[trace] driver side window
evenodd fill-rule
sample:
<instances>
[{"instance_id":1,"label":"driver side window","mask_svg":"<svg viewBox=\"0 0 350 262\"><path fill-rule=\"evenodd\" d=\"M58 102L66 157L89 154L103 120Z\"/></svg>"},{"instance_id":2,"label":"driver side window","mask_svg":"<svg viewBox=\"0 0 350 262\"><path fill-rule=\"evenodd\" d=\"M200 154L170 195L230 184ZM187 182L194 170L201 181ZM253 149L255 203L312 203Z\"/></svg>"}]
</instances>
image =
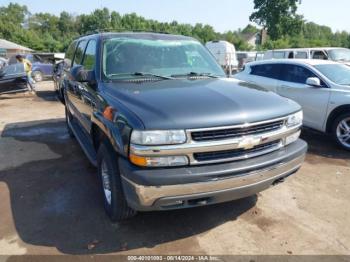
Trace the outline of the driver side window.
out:
<instances>
[{"instance_id":1,"label":"driver side window","mask_svg":"<svg viewBox=\"0 0 350 262\"><path fill-rule=\"evenodd\" d=\"M94 40L90 40L87 46L84 57L82 65L83 65L85 70L93 70L95 66L96 54L96 41Z\"/></svg>"},{"instance_id":2,"label":"driver side window","mask_svg":"<svg viewBox=\"0 0 350 262\"><path fill-rule=\"evenodd\" d=\"M75 66L77 65L81 65L86 45L86 41L84 40L79 43L77 48L75 54L73 65Z\"/></svg>"}]
</instances>

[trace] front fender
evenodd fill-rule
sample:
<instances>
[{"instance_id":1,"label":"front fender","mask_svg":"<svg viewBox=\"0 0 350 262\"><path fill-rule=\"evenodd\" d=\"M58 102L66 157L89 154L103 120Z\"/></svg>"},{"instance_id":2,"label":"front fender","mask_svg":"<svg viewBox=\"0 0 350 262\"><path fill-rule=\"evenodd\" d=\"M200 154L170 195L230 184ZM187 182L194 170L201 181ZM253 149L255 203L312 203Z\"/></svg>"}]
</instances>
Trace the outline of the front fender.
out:
<instances>
[{"instance_id":1,"label":"front fender","mask_svg":"<svg viewBox=\"0 0 350 262\"><path fill-rule=\"evenodd\" d=\"M118 119L113 122L105 118L101 112L94 112L92 116L92 123L99 127L100 129L108 139L117 153L120 155L127 157L129 148L129 140L131 129L125 122Z\"/></svg>"}]
</instances>

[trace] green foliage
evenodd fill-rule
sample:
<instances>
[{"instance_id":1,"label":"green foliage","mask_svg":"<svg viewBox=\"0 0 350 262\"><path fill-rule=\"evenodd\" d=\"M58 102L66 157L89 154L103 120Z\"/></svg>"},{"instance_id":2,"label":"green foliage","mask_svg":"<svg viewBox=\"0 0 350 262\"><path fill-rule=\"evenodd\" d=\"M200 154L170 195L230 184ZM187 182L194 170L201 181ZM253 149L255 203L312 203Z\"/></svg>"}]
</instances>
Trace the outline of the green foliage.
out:
<instances>
[{"instance_id":1,"label":"green foliage","mask_svg":"<svg viewBox=\"0 0 350 262\"><path fill-rule=\"evenodd\" d=\"M254 0L254 6L255 12L250 16L250 20L264 27L268 31L269 39L263 44L262 49L292 48L305 47L325 47L330 46L350 48L350 34L346 31L333 33L330 27L319 25L315 23L304 21L302 16L301 16L296 13L299 0Z\"/></svg>"},{"instance_id":2,"label":"green foliage","mask_svg":"<svg viewBox=\"0 0 350 262\"><path fill-rule=\"evenodd\" d=\"M282 37L290 35L296 35L300 33L302 28L303 21L303 17L296 14L297 8L297 4L300 0L254 0L254 9L257 10L250 15L250 20L262 26L267 29L269 35L272 40L277 40Z\"/></svg>"},{"instance_id":3,"label":"green foliage","mask_svg":"<svg viewBox=\"0 0 350 262\"><path fill-rule=\"evenodd\" d=\"M56 52L65 50L72 40L80 35L90 33L94 31L147 31L186 35L194 37L203 43L213 40L225 40L234 44L237 50L250 50L254 47L248 45L244 37L261 31L252 24L247 25L244 29L236 31L230 31L223 33L216 32L212 26L199 23L195 25L181 24L176 21L164 23L142 17L134 13L122 15L115 11L111 11L106 8L98 9L89 14L74 16L64 11L58 16L47 13L41 13L31 14L26 6L11 3L7 6L0 7L0 37L28 47L38 51ZM257 50L293 47L336 46L350 47L350 35L346 32L339 32L333 33L329 27L303 21L302 17L296 14L298 5L296 0L254 0L255 12L250 16L251 20L268 29L269 38L263 46L259 46Z\"/></svg>"}]
</instances>

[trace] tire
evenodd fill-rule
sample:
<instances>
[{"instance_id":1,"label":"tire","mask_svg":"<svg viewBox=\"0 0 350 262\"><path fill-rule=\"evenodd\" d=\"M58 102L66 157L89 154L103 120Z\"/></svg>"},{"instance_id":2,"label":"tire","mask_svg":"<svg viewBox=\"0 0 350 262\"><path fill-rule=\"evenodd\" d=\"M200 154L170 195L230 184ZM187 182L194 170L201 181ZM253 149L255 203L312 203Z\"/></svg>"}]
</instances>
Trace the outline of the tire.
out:
<instances>
[{"instance_id":1,"label":"tire","mask_svg":"<svg viewBox=\"0 0 350 262\"><path fill-rule=\"evenodd\" d=\"M37 82L39 82L43 81L43 76L41 72L39 71L34 71L33 73L32 71L32 75L33 79Z\"/></svg>"},{"instance_id":2,"label":"tire","mask_svg":"<svg viewBox=\"0 0 350 262\"><path fill-rule=\"evenodd\" d=\"M66 106L65 109L65 117L67 129L68 133L71 138L74 138L75 137L73 132L69 124L70 123L72 119L72 115L71 114L67 108Z\"/></svg>"},{"instance_id":3,"label":"tire","mask_svg":"<svg viewBox=\"0 0 350 262\"><path fill-rule=\"evenodd\" d=\"M339 146L340 146L344 149L350 151L350 112L348 112L343 114L336 118L333 124L332 129L332 136Z\"/></svg>"},{"instance_id":4,"label":"tire","mask_svg":"<svg viewBox=\"0 0 350 262\"><path fill-rule=\"evenodd\" d=\"M105 210L111 220L111 221L115 222L128 219L136 214L136 212L128 206L124 193L122 185L120 173L117 161L118 157L115 151L108 141L104 140L100 145L97 155L98 173L100 180L101 188Z\"/></svg>"},{"instance_id":5,"label":"tire","mask_svg":"<svg viewBox=\"0 0 350 262\"><path fill-rule=\"evenodd\" d=\"M63 90L63 86L58 83L59 87L58 85L57 91L57 95L60 102L65 105L65 100Z\"/></svg>"}]
</instances>

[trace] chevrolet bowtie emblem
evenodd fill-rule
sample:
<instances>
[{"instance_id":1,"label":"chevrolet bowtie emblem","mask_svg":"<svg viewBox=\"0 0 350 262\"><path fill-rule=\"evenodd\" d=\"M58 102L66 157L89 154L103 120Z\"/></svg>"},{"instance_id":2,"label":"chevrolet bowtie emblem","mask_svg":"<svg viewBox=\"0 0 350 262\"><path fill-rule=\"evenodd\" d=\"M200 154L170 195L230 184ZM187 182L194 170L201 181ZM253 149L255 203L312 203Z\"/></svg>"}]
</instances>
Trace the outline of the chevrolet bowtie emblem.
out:
<instances>
[{"instance_id":1,"label":"chevrolet bowtie emblem","mask_svg":"<svg viewBox=\"0 0 350 262\"><path fill-rule=\"evenodd\" d=\"M242 148L247 149L245 150L251 149L260 144L262 139L260 138L262 137L245 137L247 138L243 138L238 144L238 148Z\"/></svg>"}]
</instances>

